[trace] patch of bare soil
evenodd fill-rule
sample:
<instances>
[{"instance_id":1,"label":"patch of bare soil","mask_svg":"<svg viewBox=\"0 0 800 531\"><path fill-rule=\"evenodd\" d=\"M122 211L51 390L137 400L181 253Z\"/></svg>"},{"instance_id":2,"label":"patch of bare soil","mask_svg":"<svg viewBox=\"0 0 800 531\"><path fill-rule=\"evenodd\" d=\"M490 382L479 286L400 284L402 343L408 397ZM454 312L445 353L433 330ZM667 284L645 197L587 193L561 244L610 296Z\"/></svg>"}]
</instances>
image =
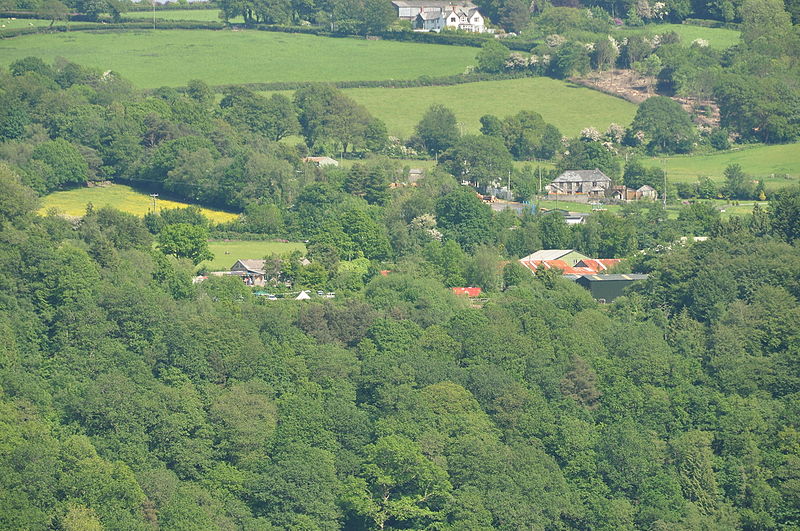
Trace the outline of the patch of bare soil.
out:
<instances>
[{"instance_id":1,"label":"patch of bare soil","mask_svg":"<svg viewBox=\"0 0 800 531\"><path fill-rule=\"evenodd\" d=\"M572 82L615 96L620 97L634 103L638 104L650 97L656 95L655 88L655 79L642 77L633 70L627 69L616 69L607 71L594 71L584 77L571 79ZM713 100L674 96L670 98L681 104L684 109L690 114L697 125L704 129L710 129L719 126L719 108Z\"/></svg>"}]
</instances>

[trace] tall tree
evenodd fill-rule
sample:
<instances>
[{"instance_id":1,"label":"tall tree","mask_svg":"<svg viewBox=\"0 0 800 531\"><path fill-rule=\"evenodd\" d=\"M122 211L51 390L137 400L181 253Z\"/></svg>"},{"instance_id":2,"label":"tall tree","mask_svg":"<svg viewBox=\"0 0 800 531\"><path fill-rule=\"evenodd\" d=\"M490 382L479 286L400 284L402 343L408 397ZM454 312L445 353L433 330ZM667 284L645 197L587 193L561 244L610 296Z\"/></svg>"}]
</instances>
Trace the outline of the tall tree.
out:
<instances>
[{"instance_id":1,"label":"tall tree","mask_svg":"<svg viewBox=\"0 0 800 531\"><path fill-rule=\"evenodd\" d=\"M424 146L430 154L435 155L440 154L454 145L459 138L459 134L456 117L453 111L443 105L435 104L429 108L415 128L416 135L420 138Z\"/></svg>"}]
</instances>

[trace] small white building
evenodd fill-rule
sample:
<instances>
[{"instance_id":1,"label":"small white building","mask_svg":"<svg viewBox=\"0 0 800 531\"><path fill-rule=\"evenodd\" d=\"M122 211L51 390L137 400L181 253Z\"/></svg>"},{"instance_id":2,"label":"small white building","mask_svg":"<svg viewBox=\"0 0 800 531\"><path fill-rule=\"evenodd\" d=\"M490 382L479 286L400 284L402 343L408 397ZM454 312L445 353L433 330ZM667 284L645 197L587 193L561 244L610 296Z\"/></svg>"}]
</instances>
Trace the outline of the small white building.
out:
<instances>
[{"instance_id":1,"label":"small white building","mask_svg":"<svg viewBox=\"0 0 800 531\"><path fill-rule=\"evenodd\" d=\"M468 0L393 0L392 4L399 19L411 21L415 30L424 31L440 31L445 28L458 29L465 31L482 33L486 31L484 18L478 10L476 5Z\"/></svg>"}]
</instances>

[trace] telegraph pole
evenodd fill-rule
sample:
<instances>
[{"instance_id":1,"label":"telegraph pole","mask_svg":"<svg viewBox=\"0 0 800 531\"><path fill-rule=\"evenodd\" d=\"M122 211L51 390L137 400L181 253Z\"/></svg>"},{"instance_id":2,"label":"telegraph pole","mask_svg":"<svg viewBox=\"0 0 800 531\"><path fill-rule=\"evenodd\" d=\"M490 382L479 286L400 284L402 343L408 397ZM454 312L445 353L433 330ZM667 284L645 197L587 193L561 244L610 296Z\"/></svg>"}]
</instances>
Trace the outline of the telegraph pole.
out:
<instances>
[{"instance_id":1,"label":"telegraph pole","mask_svg":"<svg viewBox=\"0 0 800 531\"><path fill-rule=\"evenodd\" d=\"M153 213L156 214L157 212L157 202L159 195L160 194L154 193L149 195L152 199L152 203Z\"/></svg>"},{"instance_id":2,"label":"telegraph pole","mask_svg":"<svg viewBox=\"0 0 800 531\"><path fill-rule=\"evenodd\" d=\"M666 212L667 196L667 180L666 163L666 159L661 158L662 168L664 177L663 194L663 207Z\"/></svg>"}]
</instances>

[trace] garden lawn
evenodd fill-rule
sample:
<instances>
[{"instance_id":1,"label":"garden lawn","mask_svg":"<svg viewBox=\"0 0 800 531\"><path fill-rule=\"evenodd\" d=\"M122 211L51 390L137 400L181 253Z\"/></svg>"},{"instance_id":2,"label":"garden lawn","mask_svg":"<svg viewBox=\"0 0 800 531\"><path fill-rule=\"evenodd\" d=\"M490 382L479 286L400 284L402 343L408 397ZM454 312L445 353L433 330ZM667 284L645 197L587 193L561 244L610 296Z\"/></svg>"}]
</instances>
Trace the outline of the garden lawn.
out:
<instances>
[{"instance_id":1,"label":"garden lawn","mask_svg":"<svg viewBox=\"0 0 800 531\"><path fill-rule=\"evenodd\" d=\"M724 170L729 164L739 163L745 172L757 179L763 179L768 188L772 189L796 183L800 177L800 143L776 145L755 145L723 152L701 155L683 155L666 158L666 171L670 180L681 182L696 182L699 176L707 176L718 182L724 181ZM661 166L661 158L650 158L642 161L648 166ZM782 174L789 175L788 179L774 177Z\"/></svg>"},{"instance_id":2,"label":"garden lawn","mask_svg":"<svg viewBox=\"0 0 800 531\"><path fill-rule=\"evenodd\" d=\"M289 242L265 241L225 240L210 240L209 249L214 255L214 259L200 263L198 268L204 268L210 271L216 271L229 270L238 259L261 259L272 254L287 255L295 251L305 254L306 248L303 243Z\"/></svg>"},{"instance_id":3,"label":"garden lawn","mask_svg":"<svg viewBox=\"0 0 800 531\"><path fill-rule=\"evenodd\" d=\"M250 30L241 31L219 30L128 30L101 32L75 32L24 36L0 41L0 64L8 64L18 59L33 55L51 61L58 56L80 64L117 72L141 88L186 85L191 79L201 79L212 85L261 82L414 79L423 75L438 76L457 74L473 63L477 49L466 47L343 38L334 38Z\"/></svg>"},{"instance_id":4,"label":"garden lawn","mask_svg":"<svg viewBox=\"0 0 800 531\"><path fill-rule=\"evenodd\" d=\"M478 133L480 128L480 117L486 114L493 114L501 118L526 110L537 111L547 121L557 126L563 135L576 136L583 127L593 126L602 132L613 122L626 126L631 122L638 106L624 100L566 82L545 77L509 80L480 82L451 86L404 88L371 88L349 89L343 91L363 105L374 115L385 122L390 135L406 138L412 134L415 126L429 107L434 104L442 104L453 110L462 125L464 133Z\"/></svg>"},{"instance_id":5,"label":"garden lawn","mask_svg":"<svg viewBox=\"0 0 800 531\"><path fill-rule=\"evenodd\" d=\"M44 214L53 208L60 213L72 216L81 216L85 214L87 204L91 203L96 209L107 205L132 214L143 216L152 210L152 200L149 195L135 190L128 186L117 184L104 187L80 188L50 194L42 198L42 207L39 212ZM212 221L216 223L228 222L238 218L237 214L205 208L201 208L202 213ZM185 203L158 198L157 205L159 209L168 208L184 208L191 205Z\"/></svg>"},{"instance_id":6,"label":"garden lawn","mask_svg":"<svg viewBox=\"0 0 800 531\"><path fill-rule=\"evenodd\" d=\"M740 42L740 32L737 30L722 28L709 28L695 25L683 24L652 24L639 28L635 27L631 27L615 30L614 37L625 37L630 35L643 33L652 35L657 34L662 34L673 31L679 35L683 45L689 46L696 39L702 39L707 40L711 48L720 49L725 49Z\"/></svg>"}]
</instances>

